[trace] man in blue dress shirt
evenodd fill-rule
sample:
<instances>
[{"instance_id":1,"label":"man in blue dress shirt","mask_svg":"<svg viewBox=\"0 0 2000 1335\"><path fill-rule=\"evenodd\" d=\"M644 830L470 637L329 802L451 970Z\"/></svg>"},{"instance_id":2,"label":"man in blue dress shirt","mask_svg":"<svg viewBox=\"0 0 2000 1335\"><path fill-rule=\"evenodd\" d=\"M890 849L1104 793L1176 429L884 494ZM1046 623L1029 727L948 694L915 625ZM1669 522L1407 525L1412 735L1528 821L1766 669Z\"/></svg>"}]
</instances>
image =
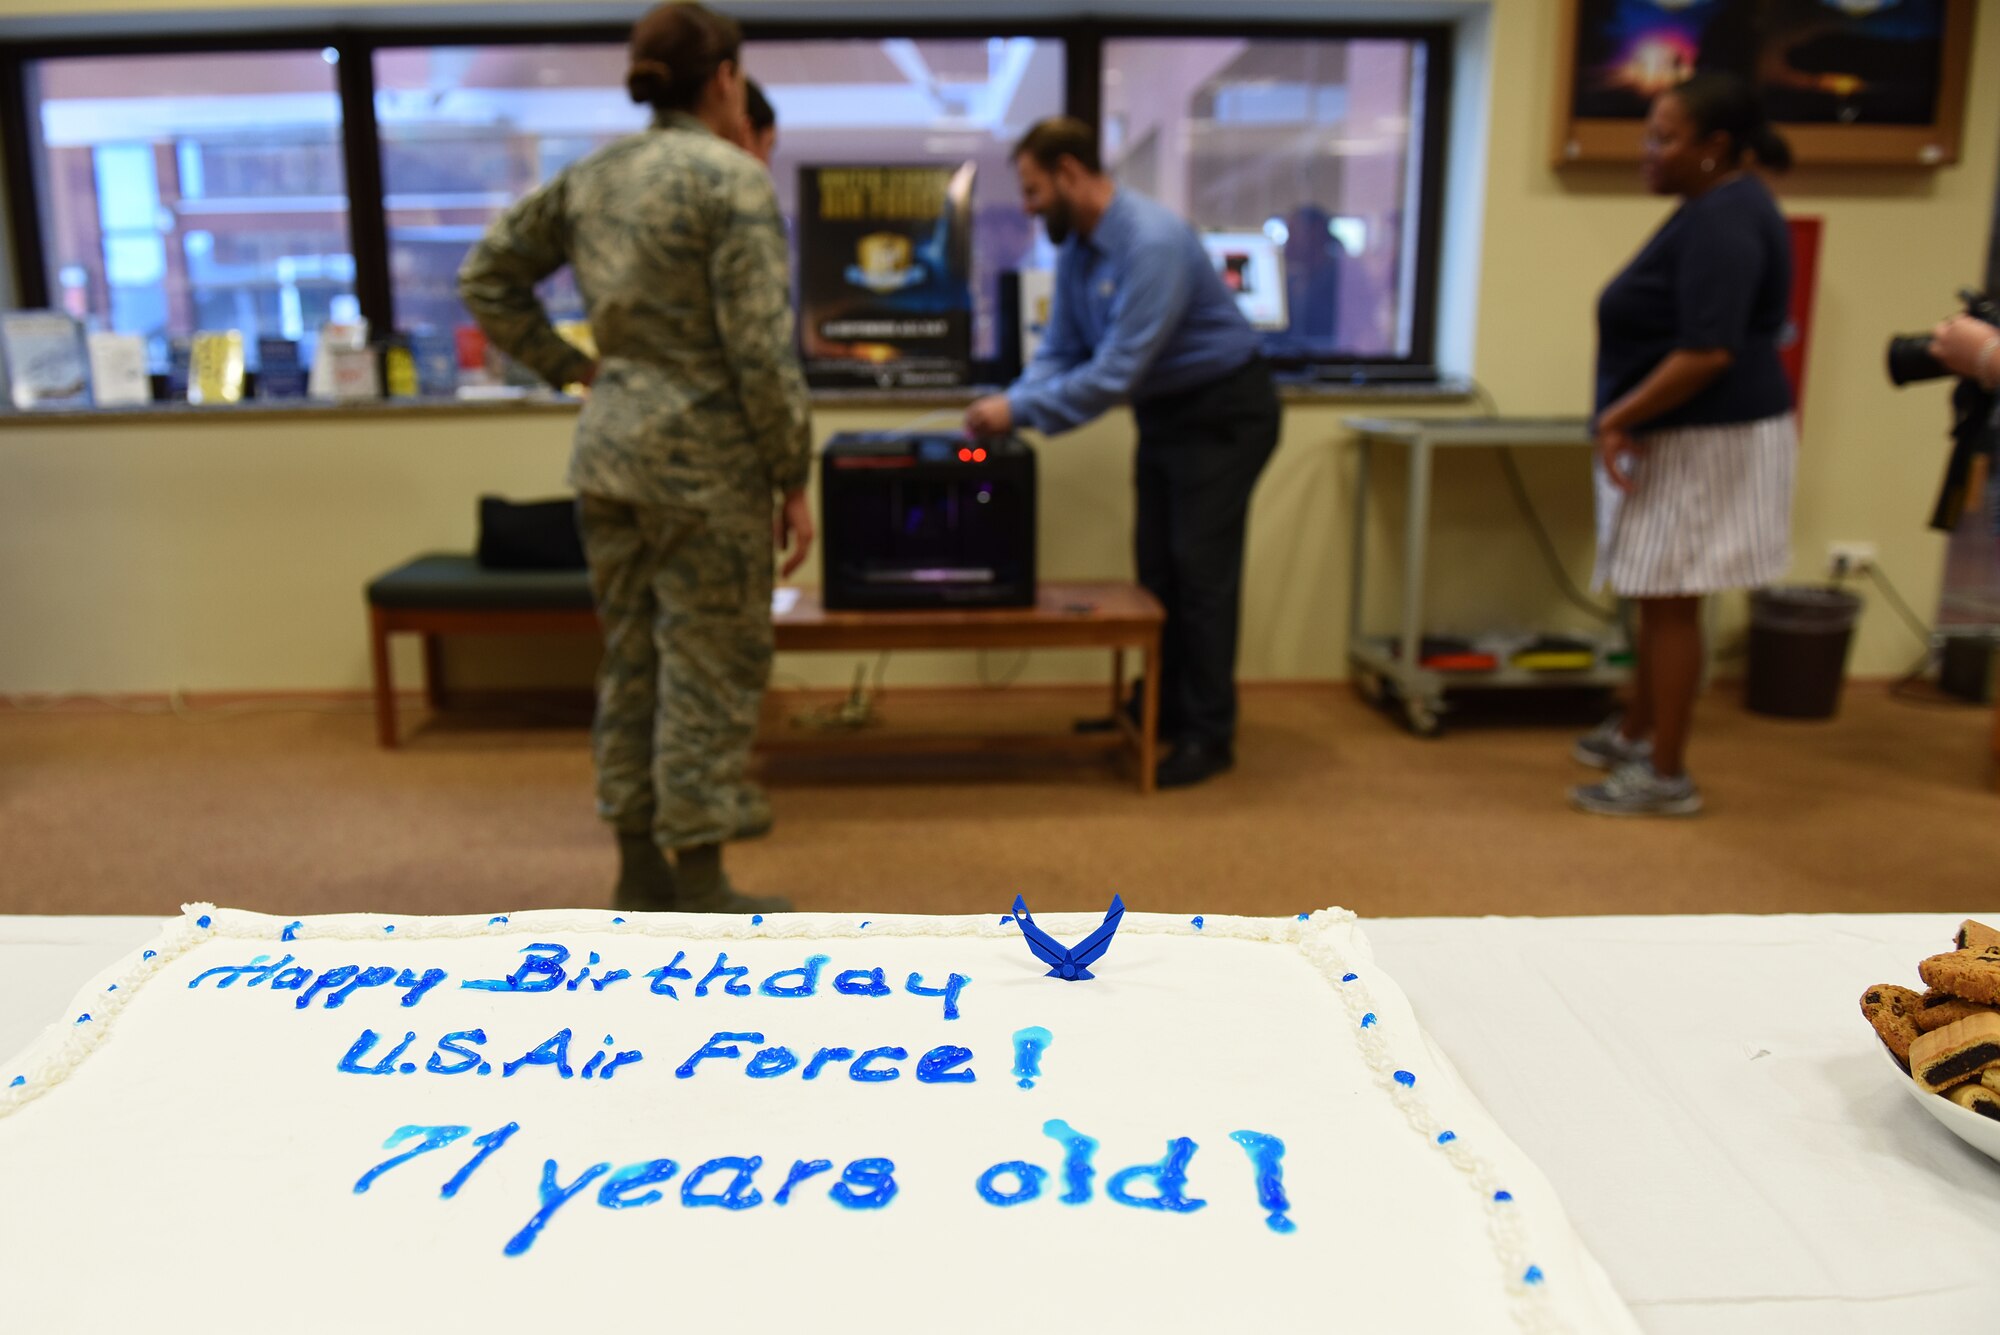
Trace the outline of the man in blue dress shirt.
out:
<instances>
[{"instance_id":1,"label":"man in blue dress shirt","mask_svg":"<svg viewBox=\"0 0 2000 1335\"><path fill-rule=\"evenodd\" d=\"M1257 334L1243 317L1192 228L1159 204L1118 186L1103 170L1093 131L1075 118L1038 122L1014 149L1024 206L1059 248L1054 297L1046 336L1024 376L1005 393L976 400L965 419L974 435L1000 435L1024 426L1052 434L1078 427L1120 403L1130 403L1137 425L1135 550L1138 578L1166 610L1161 666L1161 733L1173 743L1155 778L1162 788L1197 783L1231 767L1237 713L1235 671L1246 520L1250 494L1277 441L1281 410Z\"/></svg>"}]
</instances>

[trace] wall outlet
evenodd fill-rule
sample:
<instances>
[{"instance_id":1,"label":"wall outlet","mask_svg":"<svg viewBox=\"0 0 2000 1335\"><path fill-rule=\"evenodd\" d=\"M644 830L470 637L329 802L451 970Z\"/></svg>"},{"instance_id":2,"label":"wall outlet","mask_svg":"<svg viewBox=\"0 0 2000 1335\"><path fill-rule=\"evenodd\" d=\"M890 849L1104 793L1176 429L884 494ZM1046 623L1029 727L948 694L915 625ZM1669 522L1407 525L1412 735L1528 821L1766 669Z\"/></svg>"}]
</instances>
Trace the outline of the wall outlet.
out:
<instances>
[{"instance_id":1,"label":"wall outlet","mask_svg":"<svg viewBox=\"0 0 2000 1335\"><path fill-rule=\"evenodd\" d=\"M1860 575L1872 567L1876 560L1877 552L1875 543L1862 541L1837 541L1829 544L1827 560L1828 573L1832 578L1854 577Z\"/></svg>"}]
</instances>

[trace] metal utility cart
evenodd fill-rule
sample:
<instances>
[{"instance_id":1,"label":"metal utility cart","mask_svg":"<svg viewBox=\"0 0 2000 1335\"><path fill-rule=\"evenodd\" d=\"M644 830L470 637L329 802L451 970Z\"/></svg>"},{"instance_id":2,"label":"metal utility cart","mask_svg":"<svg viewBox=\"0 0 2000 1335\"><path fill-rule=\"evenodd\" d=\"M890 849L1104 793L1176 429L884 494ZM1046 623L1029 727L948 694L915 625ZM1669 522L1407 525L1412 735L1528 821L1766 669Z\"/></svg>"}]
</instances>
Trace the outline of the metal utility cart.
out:
<instances>
[{"instance_id":1,"label":"metal utility cart","mask_svg":"<svg viewBox=\"0 0 2000 1335\"><path fill-rule=\"evenodd\" d=\"M1421 665L1427 545L1434 452L1467 447L1590 447L1594 439L1585 419L1435 418L1349 417L1343 423L1358 436L1359 451L1354 493L1348 663L1356 686L1369 701L1382 705L1393 695L1413 733L1430 738L1441 732L1446 690L1612 686L1627 680L1629 669L1606 661L1609 644L1598 644L1592 667L1558 671L1521 669L1503 662L1489 670L1434 671ZM1404 545L1401 619L1395 636L1369 636L1364 633L1366 530L1372 456L1377 445L1406 447L1410 455Z\"/></svg>"}]
</instances>

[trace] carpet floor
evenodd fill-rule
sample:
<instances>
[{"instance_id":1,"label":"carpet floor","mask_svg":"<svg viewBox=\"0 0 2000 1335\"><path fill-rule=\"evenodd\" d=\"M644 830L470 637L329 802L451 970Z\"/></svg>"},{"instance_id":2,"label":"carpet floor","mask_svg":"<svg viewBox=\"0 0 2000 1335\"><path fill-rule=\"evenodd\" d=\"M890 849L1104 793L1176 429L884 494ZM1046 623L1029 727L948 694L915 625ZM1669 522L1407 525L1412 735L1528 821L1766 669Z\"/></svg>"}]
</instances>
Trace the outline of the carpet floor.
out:
<instances>
[{"instance_id":1,"label":"carpet floor","mask_svg":"<svg viewBox=\"0 0 2000 1335\"><path fill-rule=\"evenodd\" d=\"M2000 795L1991 787L1988 710L1899 701L1881 687L1851 683L1838 720L1803 724L1751 715L1727 686L1702 701L1690 763L1710 805L1695 819L1638 821L1579 816L1565 806L1564 787L1590 777L1567 754L1584 712L1522 714L1516 701L1457 720L1440 740L1416 740L1339 686L1246 688L1236 770L1203 786L1144 797L1109 757L771 755L758 763L777 812L772 834L729 850L730 872L744 890L789 895L802 911L1000 912L1021 892L1036 909L1099 909L1116 890L1134 910L1272 915L1339 903L1368 916L1958 910L1994 903L2000 883ZM270 701L147 716L103 707L0 708L0 913L165 914L194 899L287 914L363 911L439 914L608 903L615 850L593 813L587 733L573 713L456 712L424 718L396 752L377 749L364 705L352 700L284 708ZM1018 687L996 692L894 692L881 703L891 729L979 724L1055 731L1102 702L1097 692ZM767 728L785 731L817 702L787 693L769 701Z\"/></svg>"}]
</instances>

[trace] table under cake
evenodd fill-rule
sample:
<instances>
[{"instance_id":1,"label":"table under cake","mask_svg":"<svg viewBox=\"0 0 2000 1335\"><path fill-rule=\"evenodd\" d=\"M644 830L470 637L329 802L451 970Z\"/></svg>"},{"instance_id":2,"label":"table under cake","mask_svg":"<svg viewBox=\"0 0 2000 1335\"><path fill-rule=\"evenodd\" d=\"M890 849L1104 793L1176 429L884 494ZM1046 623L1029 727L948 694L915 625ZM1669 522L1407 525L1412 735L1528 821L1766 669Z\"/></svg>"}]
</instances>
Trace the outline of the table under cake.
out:
<instances>
[{"instance_id":1,"label":"table under cake","mask_svg":"<svg viewBox=\"0 0 2000 1335\"><path fill-rule=\"evenodd\" d=\"M1855 1004L1869 983L1913 981L1916 961L1943 948L1963 914L1952 915L1372 920L1363 924L1381 966L1404 988L1425 1028L1505 1131L1549 1177L1572 1222L1649 1335L1766 1335L1777 1330L1849 1335L1976 1327L2000 1302L2000 1167L1953 1137L1907 1097ZM155 919L0 917L0 1060L21 1050L93 974L158 933Z\"/></svg>"}]
</instances>

